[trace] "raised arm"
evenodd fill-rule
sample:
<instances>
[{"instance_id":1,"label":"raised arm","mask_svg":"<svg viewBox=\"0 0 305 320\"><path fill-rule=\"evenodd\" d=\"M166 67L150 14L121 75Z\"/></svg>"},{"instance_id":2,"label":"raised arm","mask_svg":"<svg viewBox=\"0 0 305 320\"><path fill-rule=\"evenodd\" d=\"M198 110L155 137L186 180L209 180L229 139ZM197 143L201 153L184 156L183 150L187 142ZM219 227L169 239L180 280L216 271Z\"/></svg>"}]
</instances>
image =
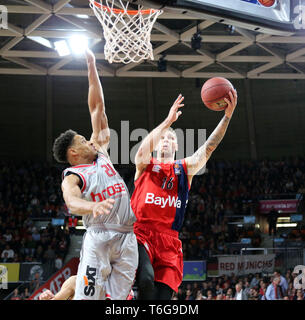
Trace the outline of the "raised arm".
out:
<instances>
[{"instance_id":1,"label":"raised arm","mask_svg":"<svg viewBox=\"0 0 305 320\"><path fill-rule=\"evenodd\" d=\"M109 214L112 208L115 201L114 199L109 198L101 202L93 202L82 199L82 194L79 186L80 184L80 178L74 174L65 177L62 184L63 197L67 206L71 213L83 216L84 215L91 214L95 217L104 214Z\"/></svg>"},{"instance_id":2,"label":"raised arm","mask_svg":"<svg viewBox=\"0 0 305 320\"><path fill-rule=\"evenodd\" d=\"M213 152L217 147L222 140L225 134L227 129L233 113L237 104L237 94L236 90L232 90L229 94L231 100L224 98L228 106L225 110L225 114L215 129L204 144L191 156L185 159L188 171L188 175L189 183L191 184L193 176L202 169L210 157Z\"/></svg>"},{"instance_id":3,"label":"raised arm","mask_svg":"<svg viewBox=\"0 0 305 320\"><path fill-rule=\"evenodd\" d=\"M148 134L143 140L139 148L135 157L136 170L135 181L145 169L149 163L151 158L151 154L159 142L164 131L168 129L178 118L182 113L179 109L185 105L181 104L184 99L184 97L180 94L172 106L166 119L157 127Z\"/></svg>"},{"instance_id":4,"label":"raised arm","mask_svg":"<svg viewBox=\"0 0 305 320\"><path fill-rule=\"evenodd\" d=\"M108 125L108 120L105 111L105 107L103 91L99 78L96 66L95 56L91 50L87 49L86 54L88 70L88 77L89 83L88 100L89 110L91 118L92 128L92 135L90 141L93 142L97 149L107 155L107 150L110 139L110 131Z\"/></svg>"}]
</instances>

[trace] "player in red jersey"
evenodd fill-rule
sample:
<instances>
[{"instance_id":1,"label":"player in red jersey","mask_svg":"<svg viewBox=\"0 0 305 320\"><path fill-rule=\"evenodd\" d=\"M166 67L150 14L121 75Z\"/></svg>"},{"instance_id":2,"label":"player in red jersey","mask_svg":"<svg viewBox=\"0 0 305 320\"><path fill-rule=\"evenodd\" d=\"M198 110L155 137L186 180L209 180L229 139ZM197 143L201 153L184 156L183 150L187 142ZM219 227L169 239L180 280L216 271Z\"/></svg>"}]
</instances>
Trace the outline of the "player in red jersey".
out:
<instances>
[{"instance_id":1,"label":"player in red jersey","mask_svg":"<svg viewBox=\"0 0 305 320\"><path fill-rule=\"evenodd\" d=\"M223 138L237 103L237 94L235 89L229 93L230 99L225 99L228 105L224 116L216 128L204 144L191 156L175 162L175 153L178 149L176 133L170 126L179 118L182 112L178 109L184 106L183 102L184 97L180 94L172 106L166 119L148 135L144 139L135 157L136 168L135 181L135 189L132 196L131 204L137 220L134 226L134 231L137 237L139 252L139 263L136 278L139 290L137 299L144 300L151 300L155 299L170 300L172 296L173 290L177 292L183 278L183 256L181 243L178 236L183 223L185 210L188 199L188 194L194 175L204 167L211 155ZM152 150L157 150L157 158L152 158Z\"/></svg>"}]
</instances>

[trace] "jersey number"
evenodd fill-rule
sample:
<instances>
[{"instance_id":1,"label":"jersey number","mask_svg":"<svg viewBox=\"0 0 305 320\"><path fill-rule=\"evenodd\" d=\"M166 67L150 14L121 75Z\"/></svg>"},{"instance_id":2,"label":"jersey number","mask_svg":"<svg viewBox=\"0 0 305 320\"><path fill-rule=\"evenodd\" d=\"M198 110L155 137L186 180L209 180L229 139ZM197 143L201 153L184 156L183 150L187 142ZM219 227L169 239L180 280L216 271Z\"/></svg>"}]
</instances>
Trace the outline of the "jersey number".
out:
<instances>
[{"instance_id":1,"label":"jersey number","mask_svg":"<svg viewBox=\"0 0 305 320\"><path fill-rule=\"evenodd\" d=\"M110 164L106 164L108 165L102 165L101 167L105 168L105 171L108 176L111 177L116 175L116 173L113 168L112 168Z\"/></svg>"},{"instance_id":2,"label":"jersey number","mask_svg":"<svg viewBox=\"0 0 305 320\"><path fill-rule=\"evenodd\" d=\"M167 181L167 177L166 176L163 180L162 187L162 189L165 189L165 187L170 190L171 189L173 188L173 179L175 179L171 177L169 180L170 181Z\"/></svg>"}]
</instances>

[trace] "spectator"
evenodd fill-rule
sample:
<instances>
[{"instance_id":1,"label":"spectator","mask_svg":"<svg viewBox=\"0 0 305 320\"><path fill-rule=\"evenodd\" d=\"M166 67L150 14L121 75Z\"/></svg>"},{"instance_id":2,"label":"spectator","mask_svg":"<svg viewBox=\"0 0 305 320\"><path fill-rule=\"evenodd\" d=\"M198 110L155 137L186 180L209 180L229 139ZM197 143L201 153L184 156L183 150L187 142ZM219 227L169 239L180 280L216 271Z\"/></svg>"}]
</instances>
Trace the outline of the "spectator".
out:
<instances>
[{"instance_id":1,"label":"spectator","mask_svg":"<svg viewBox=\"0 0 305 320\"><path fill-rule=\"evenodd\" d=\"M226 292L226 300L233 300L234 299L233 290L232 288L228 288Z\"/></svg>"},{"instance_id":2,"label":"spectator","mask_svg":"<svg viewBox=\"0 0 305 320\"><path fill-rule=\"evenodd\" d=\"M211 290L208 290L207 294L207 298L205 299L209 300L213 300L213 295Z\"/></svg>"},{"instance_id":3,"label":"spectator","mask_svg":"<svg viewBox=\"0 0 305 320\"><path fill-rule=\"evenodd\" d=\"M47 250L46 250L44 254L44 258L47 264L52 268L54 268L54 264L56 255L55 256L55 251L53 250L51 245L49 245Z\"/></svg>"},{"instance_id":4,"label":"spectator","mask_svg":"<svg viewBox=\"0 0 305 320\"><path fill-rule=\"evenodd\" d=\"M173 292L172 299L170 300L179 300L176 292Z\"/></svg>"},{"instance_id":5,"label":"spectator","mask_svg":"<svg viewBox=\"0 0 305 320\"><path fill-rule=\"evenodd\" d=\"M258 291L257 287L254 287L250 289L249 294L249 300L261 300L261 297Z\"/></svg>"},{"instance_id":6,"label":"spectator","mask_svg":"<svg viewBox=\"0 0 305 320\"><path fill-rule=\"evenodd\" d=\"M25 238L22 238L19 246L19 253L22 257L24 259L27 254L28 256L29 250L29 248L28 250L26 246L26 242Z\"/></svg>"},{"instance_id":7,"label":"spectator","mask_svg":"<svg viewBox=\"0 0 305 320\"><path fill-rule=\"evenodd\" d=\"M63 265L63 261L61 257L58 255L56 255L55 264L55 270L57 271L61 269Z\"/></svg>"},{"instance_id":8,"label":"spectator","mask_svg":"<svg viewBox=\"0 0 305 320\"><path fill-rule=\"evenodd\" d=\"M4 235L3 233L3 236L4 240L8 243L12 241L13 240L13 236L12 235L11 230L7 229L5 233Z\"/></svg>"},{"instance_id":9,"label":"spectator","mask_svg":"<svg viewBox=\"0 0 305 320\"><path fill-rule=\"evenodd\" d=\"M237 285L236 283L235 290L236 288L235 300L248 300L248 296L247 295L242 287L242 286L239 282Z\"/></svg>"},{"instance_id":10,"label":"spectator","mask_svg":"<svg viewBox=\"0 0 305 320\"><path fill-rule=\"evenodd\" d=\"M223 294L223 290L220 286L220 284L216 284L215 292L216 296L220 294L221 296Z\"/></svg>"},{"instance_id":11,"label":"spectator","mask_svg":"<svg viewBox=\"0 0 305 320\"><path fill-rule=\"evenodd\" d=\"M42 284L40 277L40 276L39 272L36 272L34 276L34 279L30 282L29 289L30 294L33 294L36 290L40 289L39 288Z\"/></svg>"},{"instance_id":12,"label":"spectator","mask_svg":"<svg viewBox=\"0 0 305 320\"><path fill-rule=\"evenodd\" d=\"M293 299L294 300L305 300L304 297L304 291L302 289L298 289L296 290L296 294Z\"/></svg>"},{"instance_id":13,"label":"spectator","mask_svg":"<svg viewBox=\"0 0 305 320\"><path fill-rule=\"evenodd\" d=\"M40 245L38 245L37 249L36 249L34 257L36 261L40 262L44 262L44 251L42 246Z\"/></svg>"},{"instance_id":14,"label":"spectator","mask_svg":"<svg viewBox=\"0 0 305 320\"><path fill-rule=\"evenodd\" d=\"M30 296L31 296L28 288L27 287L23 290L25 291L21 294L22 300L28 300Z\"/></svg>"},{"instance_id":15,"label":"spectator","mask_svg":"<svg viewBox=\"0 0 305 320\"><path fill-rule=\"evenodd\" d=\"M296 291L293 284L293 281L289 283L288 286L287 295L289 298L289 300L293 300L294 294L295 296L295 291Z\"/></svg>"},{"instance_id":16,"label":"spectator","mask_svg":"<svg viewBox=\"0 0 305 320\"><path fill-rule=\"evenodd\" d=\"M188 290L187 288L185 300L194 300L194 298L192 294L192 292L189 288Z\"/></svg>"},{"instance_id":17,"label":"spectator","mask_svg":"<svg viewBox=\"0 0 305 320\"><path fill-rule=\"evenodd\" d=\"M200 289L198 289L197 292L195 300L204 300L202 293Z\"/></svg>"},{"instance_id":18,"label":"spectator","mask_svg":"<svg viewBox=\"0 0 305 320\"><path fill-rule=\"evenodd\" d=\"M266 300L281 300L283 297L281 293L280 286L279 286L281 279L278 277L274 277L274 278L271 284L267 287L266 294L265 293Z\"/></svg>"},{"instance_id":19,"label":"spectator","mask_svg":"<svg viewBox=\"0 0 305 320\"><path fill-rule=\"evenodd\" d=\"M37 244L34 240L33 241L32 235L28 235L27 240L25 245L28 250L27 249L27 254L33 257L34 256Z\"/></svg>"},{"instance_id":20,"label":"spectator","mask_svg":"<svg viewBox=\"0 0 305 320\"><path fill-rule=\"evenodd\" d=\"M289 270L287 270L285 277L288 283L292 280L292 278L291 271Z\"/></svg>"},{"instance_id":21,"label":"spectator","mask_svg":"<svg viewBox=\"0 0 305 320\"><path fill-rule=\"evenodd\" d=\"M185 294L181 287L178 288L178 293L177 294L178 300L185 300Z\"/></svg>"},{"instance_id":22,"label":"spectator","mask_svg":"<svg viewBox=\"0 0 305 320\"><path fill-rule=\"evenodd\" d=\"M202 292L203 296L207 297L208 285L206 281L204 281L202 285L203 287L202 288Z\"/></svg>"},{"instance_id":23,"label":"spectator","mask_svg":"<svg viewBox=\"0 0 305 320\"><path fill-rule=\"evenodd\" d=\"M19 296L19 291L17 287L16 290L15 288L12 296L10 299L11 300L22 300L22 298L20 294Z\"/></svg>"},{"instance_id":24,"label":"spectator","mask_svg":"<svg viewBox=\"0 0 305 320\"><path fill-rule=\"evenodd\" d=\"M265 300L265 295L267 288L267 284L262 280L261 279L260 284L259 292L260 298L261 300Z\"/></svg>"},{"instance_id":25,"label":"spectator","mask_svg":"<svg viewBox=\"0 0 305 320\"><path fill-rule=\"evenodd\" d=\"M260 278L260 274L258 273L256 273L254 277L252 279L250 283L250 288L257 287L258 287Z\"/></svg>"},{"instance_id":26,"label":"spectator","mask_svg":"<svg viewBox=\"0 0 305 320\"><path fill-rule=\"evenodd\" d=\"M9 247L11 246L7 244L5 247L5 250L2 251L1 258L5 258L5 257L9 259L13 259L15 252L14 254L14 250L13 250Z\"/></svg>"},{"instance_id":27,"label":"spectator","mask_svg":"<svg viewBox=\"0 0 305 320\"><path fill-rule=\"evenodd\" d=\"M52 248L54 251L59 250L59 238L58 240L57 236L54 235L50 244Z\"/></svg>"},{"instance_id":28,"label":"spectator","mask_svg":"<svg viewBox=\"0 0 305 320\"><path fill-rule=\"evenodd\" d=\"M249 296L250 292L250 285L249 281L245 279L244 292L247 297ZM256 286L257 291L258 290L258 286Z\"/></svg>"},{"instance_id":29,"label":"spectator","mask_svg":"<svg viewBox=\"0 0 305 320\"><path fill-rule=\"evenodd\" d=\"M41 237L40 238L40 234L36 228L35 228L32 234L32 238L35 242L39 242Z\"/></svg>"},{"instance_id":30,"label":"spectator","mask_svg":"<svg viewBox=\"0 0 305 320\"><path fill-rule=\"evenodd\" d=\"M68 246L67 242L64 237L61 237L61 239L59 243L58 244L58 251L60 255L61 255L64 259L67 253L68 247Z\"/></svg>"},{"instance_id":31,"label":"spectator","mask_svg":"<svg viewBox=\"0 0 305 320\"><path fill-rule=\"evenodd\" d=\"M228 294L227 293L223 299L224 300L234 300L233 296Z\"/></svg>"},{"instance_id":32,"label":"spectator","mask_svg":"<svg viewBox=\"0 0 305 320\"><path fill-rule=\"evenodd\" d=\"M282 296L286 296L287 295L288 287L288 283L285 277L282 276L280 270L276 269L274 273L274 277L279 277L281 279L280 284L279 284Z\"/></svg>"},{"instance_id":33,"label":"spectator","mask_svg":"<svg viewBox=\"0 0 305 320\"><path fill-rule=\"evenodd\" d=\"M223 300L223 296L220 292L218 295L217 293L216 300Z\"/></svg>"},{"instance_id":34,"label":"spectator","mask_svg":"<svg viewBox=\"0 0 305 320\"><path fill-rule=\"evenodd\" d=\"M5 253L4 250L1 256L1 263L9 263L13 261L13 260L11 257L10 259L7 250Z\"/></svg>"}]
</instances>

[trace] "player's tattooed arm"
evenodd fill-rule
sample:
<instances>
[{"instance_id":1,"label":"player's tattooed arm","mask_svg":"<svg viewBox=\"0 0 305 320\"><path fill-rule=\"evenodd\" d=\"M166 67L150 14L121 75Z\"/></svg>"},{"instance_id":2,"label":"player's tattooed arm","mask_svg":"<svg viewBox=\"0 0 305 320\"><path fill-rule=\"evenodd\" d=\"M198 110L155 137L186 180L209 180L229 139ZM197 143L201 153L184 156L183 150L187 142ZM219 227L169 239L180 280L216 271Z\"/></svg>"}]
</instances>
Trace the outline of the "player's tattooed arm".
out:
<instances>
[{"instance_id":1,"label":"player's tattooed arm","mask_svg":"<svg viewBox=\"0 0 305 320\"><path fill-rule=\"evenodd\" d=\"M166 119L157 127L148 134L143 140L141 144L135 157L135 162L137 170L135 180L146 167L150 161L152 152L155 150L159 142L164 131L168 129L179 117L183 113L178 109L185 105L181 103L185 98L180 94L175 101L172 106Z\"/></svg>"},{"instance_id":2,"label":"player's tattooed arm","mask_svg":"<svg viewBox=\"0 0 305 320\"><path fill-rule=\"evenodd\" d=\"M225 99L228 105L225 111L225 116L221 120L218 125L214 130L205 143L190 157L186 158L186 163L188 171L189 181L191 182L192 177L199 171L202 169L207 162L214 151L220 143L225 135L233 113L235 108L237 104L237 94L235 90L229 93L230 99L231 100Z\"/></svg>"},{"instance_id":3,"label":"player's tattooed arm","mask_svg":"<svg viewBox=\"0 0 305 320\"><path fill-rule=\"evenodd\" d=\"M93 214L94 217L105 214L109 214L112 208L115 201L114 199L109 198L101 202L97 202L89 201L82 199L82 194L79 186L80 184L80 178L74 174L65 177L62 183L62 187L63 197L67 206L71 213L81 215Z\"/></svg>"},{"instance_id":4,"label":"player's tattooed arm","mask_svg":"<svg viewBox=\"0 0 305 320\"><path fill-rule=\"evenodd\" d=\"M98 149L107 155L107 149L110 139L110 132L108 124L108 119L106 115L103 90L101 84L98 74L96 66L95 56L91 50L87 49L86 54L88 70L88 77L89 83L88 100L89 110L91 118L92 128L93 133L92 134L90 141L92 141Z\"/></svg>"},{"instance_id":5,"label":"player's tattooed arm","mask_svg":"<svg viewBox=\"0 0 305 320\"><path fill-rule=\"evenodd\" d=\"M188 171L188 175L194 176L206 163L223 138L226 132L230 119L226 116L224 116L216 128L210 136L203 146L202 146L190 157L186 158L186 160Z\"/></svg>"}]
</instances>

